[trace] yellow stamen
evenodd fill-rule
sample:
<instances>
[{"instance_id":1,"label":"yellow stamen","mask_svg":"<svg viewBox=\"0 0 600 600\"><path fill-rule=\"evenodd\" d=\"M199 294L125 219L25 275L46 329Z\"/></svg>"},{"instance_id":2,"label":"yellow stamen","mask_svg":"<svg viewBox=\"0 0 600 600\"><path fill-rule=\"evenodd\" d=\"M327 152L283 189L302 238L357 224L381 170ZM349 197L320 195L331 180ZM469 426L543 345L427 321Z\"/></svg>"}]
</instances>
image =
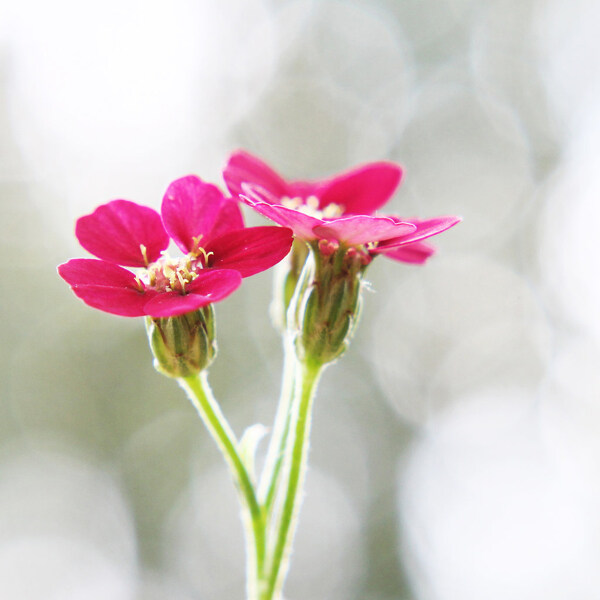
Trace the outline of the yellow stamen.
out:
<instances>
[{"instance_id":1,"label":"yellow stamen","mask_svg":"<svg viewBox=\"0 0 600 600\"><path fill-rule=\"evenodd\" d=\"M281 198L280 202L284 207L296 210L301 210L306 207L305 202L301 197L295 197L291 198L286 196L286 197Z\"/></svg>"},{"instance_id":2,"label":"yellow stamen","mask_svg":"<svg viewBox=\"0 0 600 600\"><path fill-rule=\"evenodd\" d=\"M159 260L149 265L141 281L161 292L168 292L177 291L181 293L186 293L186 286L191 282L198 277L197 271L202 267L201 260L195 260L195 257L191 254L177 259L172 259L165 255ZM200 248L200 253L207 258L211 255Z\"/></svg>"},{"instance_id":3,"label":"yellow stamen","mask_svg":"<svg viewBox=\"0 0 600 600\"><path fill-rule=\"evenodd\" d=\"M147 255L147 249L145 245L141 244L140 245L140 249L144 262L144 263L147 267L149 263Z\"/></svg>"},{"instance_id":4,"label":"yellow stamen","mask_svg":"<svg viewBox=\"0 0 600 600\"><path fill-rule=\"evenodd\" d=\"M344 207L340 205L334 203L330 203L325 207L323 208L322 213L323 217L327 218L331 218L335 217L340 216L344 213Z\"/></svg>"},{"instance_id":5,"label":"yellow stamen","mask_svg":"<svg viewBox=\"0 0 600 600\"><path fill-rule=\"evenodd\" d=\"M313 195L306 198L305 203L308 208L312 210L317 211L319 207L319 199L315 196Z\"/></svg>"},{"instance_id":6,"label":"yellow stamen","mask_svg":"<svg viewBox=\"0 0 600 600\"><path fill-rule=\"evenodd\" d=\"M201 233L199 236L196 236L192 237L192 243L193 241L192 248L190 254L195 257L197 257L201 251L200 242L203 236Z\"/></svg>"},{"instance_id":7,"label":"yellow stamen","mask_svg":"<svg viewBox=\"0 0 600 600\"><path fill-rule=\"evenodd\" d=\"M214 251L213 253L212 251L207 253L204 249L204 248L200 247L199 249L198 247L198 252L196 255L196 257L200 255L202 255L202 256L204 260L204 264L200 263L201 268L202 267L208 265L208 261L210 256L214 255Z\"/></svg>"},{"instance_id":8,"label":"yellow stamen","mask_svg":"<svg viewBox=\"0 0 600 600\"><path fill-rule=\"evenodd\" d=\"M185 292L185 286L187 282L179 271L177 273L177 277L181 286L181 291L184 292Z\"/></svg>"},{"instance_id":9,"label":"yellow stamen","mask_svg":"<svg viewBox=\"0 0 600 600\"><path fill-rule=\"evenodd\" d=\"M296 210L310 216L317 218L331 218L340 216L345 212L345 207L339 204L331 203L321 209L319 208L320 202L319 197L312 195L304 199L297 197L294 198L284 197L280 200L282 206Z\"/></svg>"}]
</instances>

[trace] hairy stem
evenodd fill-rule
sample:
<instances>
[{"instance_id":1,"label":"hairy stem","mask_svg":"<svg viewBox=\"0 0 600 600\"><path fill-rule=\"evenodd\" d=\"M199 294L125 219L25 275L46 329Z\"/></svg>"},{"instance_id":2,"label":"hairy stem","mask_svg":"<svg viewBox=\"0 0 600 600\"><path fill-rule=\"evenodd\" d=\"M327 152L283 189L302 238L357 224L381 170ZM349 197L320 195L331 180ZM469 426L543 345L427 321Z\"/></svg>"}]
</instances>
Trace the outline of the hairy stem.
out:
<instances>
[{"instance_id":1,"label":"hairy stem","mask_svg":"<svg viewBox=\"0 0 600 600\"><path fill-rule=\"evenodd\" d=\"M288 332L284 338L284 368L280 398L265 462L259 485L259 498L262 503L267 520L270 516L275 497L290 428L291 413L295 382L296 360L291 336Z\"/></svg>"},{"instance_id":2,"label":"hairy stem","mask_svg":"<svg viewBox=\"0 0 600 600\"><path fill-rule=\"evenodd\" d=\"M265 523L264 514L257 499L255 489L247 469L240 456L236 437L214 398L207 379L206 372L202 371L199 375L181 378L178 381L187 394L209 432L215 441L229 466L237 488L242 508L242 518L246 535L247 553L247 575L248 599L253 600L259 596L265 561Z\"/></svg>"},{"instance_id":3,"label":"hairy stem","mask_svg":"<svg viewBox=\"0 0 600 600\"><path fill-rule=\"evenodd\" d=\"M266 587L260 600L275 600L279 598L287 572L292 544L297 525L304 481L306 473L308 450L308 443L314 394L323 366L319 363L311 361L298 362L296 374L295 396L292 408L290 435L284 459L287 468L286 477L282 482L284 496L278 521L274 530L274 545L265 575Z\"/></svg>"}]
</instances>

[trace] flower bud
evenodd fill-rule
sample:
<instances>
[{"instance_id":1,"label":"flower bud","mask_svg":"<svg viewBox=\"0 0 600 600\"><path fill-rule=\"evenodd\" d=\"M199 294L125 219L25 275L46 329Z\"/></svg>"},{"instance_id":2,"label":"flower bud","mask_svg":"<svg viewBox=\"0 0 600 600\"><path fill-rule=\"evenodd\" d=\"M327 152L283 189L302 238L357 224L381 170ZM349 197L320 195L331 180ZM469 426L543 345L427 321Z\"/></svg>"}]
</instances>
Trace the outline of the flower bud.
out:
<instances>
[{"instance_id":1,"label":"flower bud","mask_svg":"<svg viewBox=\"0 0 600 600\"><path fill-rule=\"evenodd\" d=\"M311 255L312 261L307 263L297 290L296 303L294 310L297 330L296 347L300 360L312 360L323 364L333 361L345 351L349 344L360 315L361 298L360 294L362 277L365 267L360 254L352 251L355 249L342 246L325 253L320 252L320 246L311 246Z\"/></svg>"},{"instance_id":2,"label":"flower bud","mask_svg":"<svg viewBox=\"0 0 600 600\"><path fill-rule=\"evenodd\" d=\"M177 378L196 375L208 367L215 357L217 348L215 338L214 311L211 304L198 310L177 316L162 318L146 317L146 328L151 349L154 356L154 366L156 370L167 376Z\"/></svg>"}]
</instances>

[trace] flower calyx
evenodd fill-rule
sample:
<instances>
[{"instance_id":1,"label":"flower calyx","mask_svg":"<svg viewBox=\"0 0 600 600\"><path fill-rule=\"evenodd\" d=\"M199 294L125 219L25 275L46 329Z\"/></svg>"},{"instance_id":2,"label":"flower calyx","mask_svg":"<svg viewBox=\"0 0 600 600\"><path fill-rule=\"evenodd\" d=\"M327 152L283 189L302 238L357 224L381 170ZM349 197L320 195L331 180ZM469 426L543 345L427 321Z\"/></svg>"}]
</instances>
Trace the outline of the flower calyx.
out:
<instances>
[{"instance_id":1,"label":"flower calyx","mask_svg":"<svg viewBox=\"0 0 600 600\"><path fill-rule=\"evenodd\" d=\"M208 368L216 356L217 348L215 337L215 327L214 310L212 305L208 305L200 309L180 315L162 318L146 317L146 329L150 346L154 357L154 366L157 371L169 377L178 378L193 376Z\"/></svg>"},{"instance_id":2,"label":"flower calyx","mask_svg":"<svg viewBox=\"0 0 600 600\"><path fill-rule=\"evenodd\" d=\"M308 360L324 364L331 362L343 354L350 342L360 316L362 276L370 259L363 250L346 246L337 242L321 240L310 244L311 252L305 264L288 317L288 321L293 317L296 334L295 341L297 354L302 361Z\"/></svg>"}]
</instances>

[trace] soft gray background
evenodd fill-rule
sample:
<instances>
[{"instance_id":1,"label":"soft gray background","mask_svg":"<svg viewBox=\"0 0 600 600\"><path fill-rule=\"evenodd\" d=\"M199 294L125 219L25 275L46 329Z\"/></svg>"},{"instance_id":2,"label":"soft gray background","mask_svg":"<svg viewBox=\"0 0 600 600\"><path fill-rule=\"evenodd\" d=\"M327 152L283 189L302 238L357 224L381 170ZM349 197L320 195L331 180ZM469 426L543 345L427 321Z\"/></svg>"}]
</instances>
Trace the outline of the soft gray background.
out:
<instances>
[{"instance_id":1,"label":"soft gray background","mask_svg":"<svg viewBox=\"0 0 600 600\"><path fill-rule=\"evenodd\" d=\"M600 220L600 8L596 0L434 0L308 1L205 0L141 1L0 1L0 225L1 229L0 598L10 600L237 600L243 596L243 543L233 492L223 462L175 384L153 372L141 320L118 318L89 309L77 300L54 272L58 263L83 254L73 235L74 219L112 198L126 198L157 207L169 181L191 172L218 183L229 151L245 146L292 178L325 176L363 161L388 158L404 165L406 177L389 210L403 216L463 215L464 223L436 240L440 253L424 269L378 259L368 272L372 285L355 343L342 361L326 372L317 402L307 491L287 593L290 600L597 600L600 596L600 307L598 224ZM211 372L213 385L238 433L254 421L268 424L274 411L281 357L279 340L268 319L271 273L248 279L241 291L218 307L220 355Z\"/></svg>"}]
</instances>

